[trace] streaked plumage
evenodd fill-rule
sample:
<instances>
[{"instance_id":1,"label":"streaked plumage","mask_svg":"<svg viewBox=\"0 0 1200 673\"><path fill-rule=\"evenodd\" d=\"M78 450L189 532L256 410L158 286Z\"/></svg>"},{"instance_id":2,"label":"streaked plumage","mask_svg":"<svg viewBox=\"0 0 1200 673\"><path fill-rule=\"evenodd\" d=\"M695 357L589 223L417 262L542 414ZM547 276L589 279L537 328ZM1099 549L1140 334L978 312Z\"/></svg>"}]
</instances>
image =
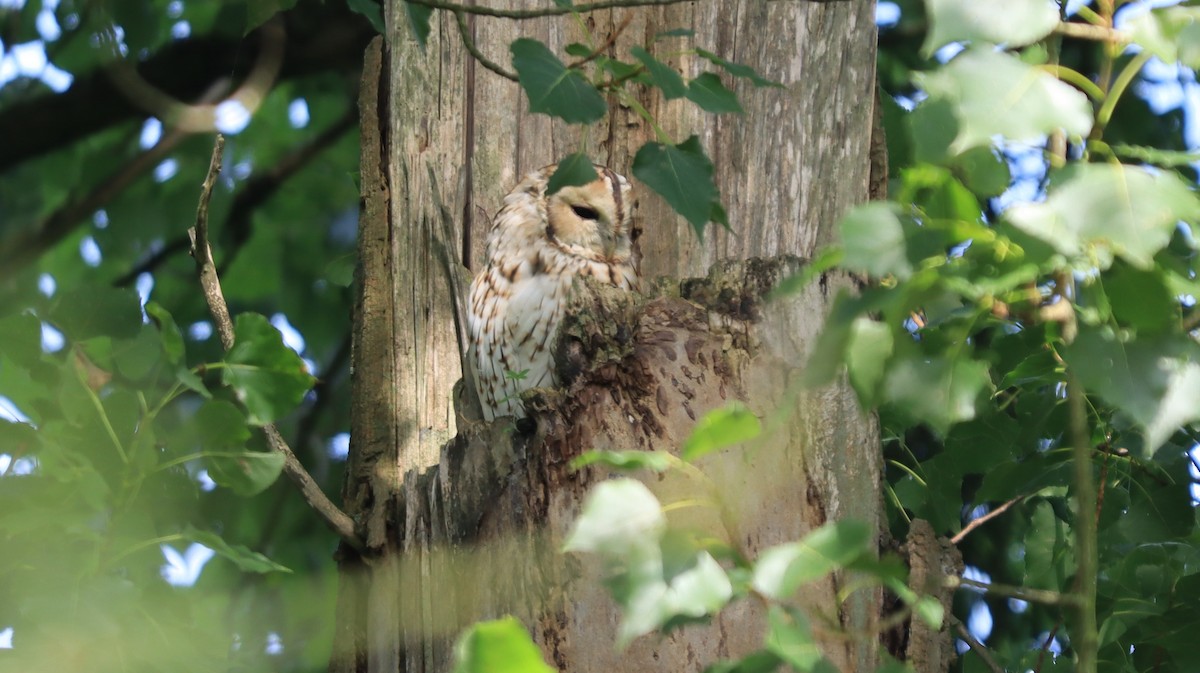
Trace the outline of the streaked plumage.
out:
<instances>
[{"instance_id":1,"label":"streaked plumage","mask_svg":"<svg viewBox=\"0 0 1200 673\"><path fill-rule=\"evenodd\" d=\"M487 242L487 265L472 282L467 320L473 352L470 358L476 369L476 382L485 419L489 421L501 416L525 416L518 395L526 389L556 385L551 349L574 278L587 275L625 290L638 288L638 265L631 238L631 192L628 180L608 169L596 165L599 179L585 186L566 187L547 197L546 185L556 166L551 165L527 175L506 197L502 208L494 219Z\"/></svg>"}]
</instances>

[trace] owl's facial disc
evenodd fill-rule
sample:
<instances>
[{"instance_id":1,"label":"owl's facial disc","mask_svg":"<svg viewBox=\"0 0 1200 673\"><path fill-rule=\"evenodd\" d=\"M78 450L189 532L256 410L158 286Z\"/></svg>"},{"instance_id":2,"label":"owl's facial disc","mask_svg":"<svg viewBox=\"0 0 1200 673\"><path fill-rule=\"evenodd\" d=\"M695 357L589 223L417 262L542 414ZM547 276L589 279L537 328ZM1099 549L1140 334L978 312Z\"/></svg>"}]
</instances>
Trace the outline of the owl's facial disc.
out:
<instances>
[{"instance_id":1,"label":"owl's facial disc","mask_svg":"<svg viewBox=\"0 0 1200 673\"><path fill-rule=\"evenodd\" d=\"M612 259L628 249L628 183L611 171L603 170L600 178L586 185L566 187L549 197L547 207L550 229L554 237L563 244L581 248L607 259Z\"/></svg>"}]
</instances>

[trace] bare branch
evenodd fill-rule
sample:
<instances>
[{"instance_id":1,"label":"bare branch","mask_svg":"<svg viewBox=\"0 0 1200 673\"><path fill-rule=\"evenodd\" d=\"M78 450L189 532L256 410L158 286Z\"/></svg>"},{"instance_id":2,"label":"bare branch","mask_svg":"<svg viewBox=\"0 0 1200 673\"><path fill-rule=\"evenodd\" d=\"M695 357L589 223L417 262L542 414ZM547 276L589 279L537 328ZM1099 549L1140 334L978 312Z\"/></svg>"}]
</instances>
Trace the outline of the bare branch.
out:
<instances>
[{"instance_id":1,"label":"bare branch","mask_svg":"<svg viewBox=\"0 0 1200 673\"><path fill-rule=\"evenodd\" d=\"M1075 606L1081 604L1079 596L1052 591L981 582L954 576L946 576L943 581L945 586L952 589L970 588L982 590L990 594L1021 600L1028 602L1054 606L1063 605Z\"/></svg>"},{"instance_id":2,"label":"bare branch","mask_svg":"<svg viewBox=\"0 0 1200 673\"><path fill-rule=\"evenodd\" d=\"M234 344L233 324L220 285L208 240L208 208L213 188L220 170L224 139L219 133L216 139L208 173L202 187L195 228L188 230L192 241L192 254L195 259L203 291L224 349L229 350ZM343 541L357 549L362 549L362 544L356 533L353 520L330 501L306 470L272 424L267 424L263 428L269 446L284 457L284 471L299 490L302 497Z\"/></svg>"},{"instance_id":3,"label":"bare branch","mask_svg":"<svg viewBox=\"0 0 1200 673\"><path fill-rule=\"evenodd\" d=\"M957 534L950 539L951 543L956 545L972 531L992 519L1002 514L1015 504L1022 501L1026 496L1021 495L1006 502L988 513L973 520L968 524Z\"/></svg>"},{"instance_id":4,"label":"bare branch","mask_svg":"<svg viewBox=\"0 0 1200 673\"><path fill-rule=\"evenodd\" d=\"M512 81L518 81L517 75L490 60L482 53L474 42L467 24L465 12L457 9L454 13L464 46L473 58L490 71Z\"/></svg>"},{"instance_id":5,"label":"bare branch","mask_svg":"<svg viewBox=\"0 0 1200 673\"><path fill-rule=\"evenodd\" d=\"M1127 34L1108 27L1075 22L1061 22L1055 27L1054 32L1065 36L1096 41L1118 43L1125 43L1131 41Z\"/></svg>"},{"instance_id":6,"label":"bare branch","mask_svg":"<svg viewBox=\"0 0 1200 673\"><path fill-rule=\"evenodd\" d=\"M998 664L984 645L976 639L962 623L961 621L952 618L954 622L955 629L961 639L965 641L968 645L980 658L992 673L1005 673L1004 669Z\"/></svg>"}]
</instances>

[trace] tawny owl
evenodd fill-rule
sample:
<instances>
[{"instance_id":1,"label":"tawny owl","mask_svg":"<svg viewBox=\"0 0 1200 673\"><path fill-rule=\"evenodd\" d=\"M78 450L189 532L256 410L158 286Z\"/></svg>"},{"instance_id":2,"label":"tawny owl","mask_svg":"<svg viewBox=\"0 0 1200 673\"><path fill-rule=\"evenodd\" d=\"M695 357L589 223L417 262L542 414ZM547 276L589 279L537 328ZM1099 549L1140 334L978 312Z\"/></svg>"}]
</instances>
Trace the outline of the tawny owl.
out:
<instances>
[{"instance_id":1,"label":"tawny owl","mask_svg":"<svg viewBox=\"0 0 1200 673\"><path fill-rule=\"evenodd\" d=\"M595 166L599 178L587 185L566 187L547 197L547 182L557 166L551 165L527 175L506 197L503 206L494 219L487 241L487 265L471 283L468 321L478 392L486 421L502 416L524 417L525 413L518 395L524 390L556 384L551 350L574 278L586 275L623 289L636 289L639 280L638 263L632 246L631 187L624 177L604 167Z\"/></svg>"}]
</instances>

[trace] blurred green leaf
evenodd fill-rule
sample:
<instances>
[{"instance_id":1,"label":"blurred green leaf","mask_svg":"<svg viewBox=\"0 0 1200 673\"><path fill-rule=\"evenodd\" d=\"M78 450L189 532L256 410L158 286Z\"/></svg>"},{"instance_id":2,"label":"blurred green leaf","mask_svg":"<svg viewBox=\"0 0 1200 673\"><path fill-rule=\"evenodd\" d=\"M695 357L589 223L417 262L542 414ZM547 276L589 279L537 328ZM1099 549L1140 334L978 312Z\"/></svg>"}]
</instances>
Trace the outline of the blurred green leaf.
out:
<instances>
[{"instance_id":1,"label":"blurred green leaf","mask_svg":"<svg viewBox=\"0 0 1200 673\"><path fill-rule=\"evenodd\" d=\"M633 549L642 549L656 545L666 526L666 520L658 500L643 483L632 479L624 478L602 482L594 487L588 495L564 545L564 551L594 552L612 555L621 555Z\"/></svg>"},{"instance_id":2,"label":"blurred green leaf","mask_svg":"<svg viewBox=\"0 0 1200 673\"><path fill-rule=\"evenodd\" d=\"M249 33L270 19L278 13L291 9L295 6L297 0L246 0L246 21L244 33ZM122 3L130 6L135 3Z\"/></svg>"},{"instance_id":3,"label":"blurred green leaf","mask_svg":"<svg viewBox=\"0 0 1200 673\"><path fill-rule=\"evenodd\" d=\"M1108 253L1121 257L1139 268L1150 268L1156 253L1167 245L1178 221L1200 222L1200 203L1193 192L1173 173L1105 163L1101 164L1076 164L1062 172L1052 185L1045 202L1020 204L1010 209L1005 215L1014 225L1054 246L1058 251L1070 257ZM1108 266L1100 257L1101 268Z\"/></svg>"},{"instance_id":4,"label":"blurred green leaf","mask_svg":"<svg viewBox=\"0 0 1200 673\"><path fill-rule=\"evenodd\" d=\"M777 605L770 605L768 612L768 628L765 645L769 651L791 666L792 670L804 672L819 670L827 670L831 665L822 654L821 649L814 638L808 619L800 610L790 609Z\"/></svg>"},{"instance_id":5,"label":"blurred green leaf","mask_svg":"<svg viewBox=\"0 0 1200 673\"><path fill-rule=\"evenodd\" d=\"M123 376L136 382L148 376L164 355L164 339L158 330L149 324L143 324L135 338L114 341L112 356L117 370Z\"/></svg>"},{"instance_id":6,"label":"blurred green leaf","mask_svg":"<svg viewBox=\"0 0 1200 673\"><path fill-rule=\"evenodd\" d=\"M559 162L555 171L550 177L547 183L546 190L546 195L552 195L564 187L586 185L599 178L598 177L593 164L584 152L578 152L570 155Z\"/></svg>"},{"instance_id":7,"label":"blurred green leaf","mask_svg":"<svg viewBox=\"0 0 1200 673\"><path fill-rule=\"evenodd\" d=\"M58 295L49 312L50 320L72 340L81 341L99 336L108 336L116 338L131 338L137 335L142 325L141 303L135 291L100 287L80 287L66 290Z\"/></svg>"},{"instance_id":8,"label":"blurred green leaf","mask_svg":"<svg viewBox=\"0 0 1200 673\"><path fill-rule=\"evenodd\" d=\"M694 135L678 145L666 145L658 143L647 143L640 148L635 157L632 167L633 174L665 199L672 208L690 222L698 235L702 237L704 228L709 221L728 224L713 177L713 166L700 144L698 137Z\"/></svg>"},{"instance_id":9,"label":"blurred green leaf","mask_svg":"<svg viewBox=\"0 0 1200 673\"><path fill-rule=\"evenodd\" d=\"M908 278L913 270L907 256L904 226L901 222L899 208L896 204L875 202L856 207L839 221L839 232L843 255L843 267L868 274L878 278L893 275L900 279Z\"/></svg>"},{"instance_id":10,"label":"blurred green leaf","mask_svg":"<svg viewBox=\"0 0 1200 673\"><path fill-rule=\"evenodd\" d=\"M769 597L778 600L786 600L792 597L802 584L818 579L829 573L841 568L868 552L868 544L871 539L871 531L866 524L852 519L828 523L809 533L799 541L776 546L763 552L755 565L752 582L755 589Z\"/></svg>"},{"instance_id":11,"label":"blurred green leaf","mask_svg":"<svg viewBox=\"0 0 1200 673\"><path fill-rule=\"evenodd\" d=\"M241 402L246 406L251 424L262 425L269 423L294 409L302 400L314 381L302 359L284 344L280 332L262 315L245 313L238 316L235 322L235 343L225 357L221 371L224 383L232 388Z\"/></svg>"},{"instance_id":12,"label":"blurred green leaf","mask_svg":"<svg viewBox=\"0 0 1200 673\"><path fill-rule=\"evenodd\" d=\"M219 536L211 532L199 530L189 526L182 532L182 536L189 541L201 544L211 549L217 554L233 562L243 571L259 573L278 572L291 573L290 569L257 552L252 551L241 545L232 545L226 542Z\"/></svg>"},{"instance_id":13,"label":"blurred green leaf","mask_svg":"<svg viewBox=\"0 0 1200 673\"><path fill-rule=\"evenodd\" d=\"M993 43L1012 48L1034 43L1050 34L1059 22L1058 12L1052 4L1039 0L1012 0L1002 3L980 3L958 0L925 0L931 26L921 50L922 56L929 57L939 48L951 42Z\"/></svg>"},{"instance_id":14,"label":"blurred green leaf","mask_svg":"<svg viewBox=\"0 0 1200 673\"><path fill-rule=\"evenodd\" d=\"M1178 61L1193 69L1200 68L1200 8L1189 6L1158 7L1147 12L1141 12L1129 19L1124 28L1129 34L1131 40L1168 64Z\"/></svg>"},{"instance_id":15,"label":"blurred green leaf","mask_svg":"<svg viewBox=\"0 0 1200 673\"><path fill-rule=\"evenodd\" d=\"M157 326L161 336L161 346L169 362L175 364L182 362L184 357L184 346L182 334L170 313L162 306L156 302L150 301L145 304L145 311L152 322Z\"/></svg>"},{"instance_id":16,"label":"blurred green leaf","mask_svg":"<svg viewBox=\"0 0 1200 673\"><path fill-rule=\"evenodd\" d=\"M988 49L968 49L939 70L918 77L920 84L928 91L931 101L943 100L949 103L959 124L959 131L950 149L956 154L973 147L990 145L996 135L1019 141L1031 141L1060 129L1074 136L1086 136L1092 127L1093 114L1090 102L1083 93L1046 73L1011 56Z\"/></svg>"},{"instance_id":17,"label":"blurred green leaf","mask_svg":"<svg viewBox=\"0 0 1200 673\"><path fill-rule=\"evenodd\" d=\"M698 422L692 432L682 445L681 456L684 460L693 461L713 452L752 440L761 433L761 424L758 418L742 405L736 403L706 413Z\"/></svg>"},{"instance_id":18,"label":"blurred green leaf","mask_svg":"<svg viewBox=\"0 0 1200 673\"><path fill-rule=\"evenodd\" d=\"M376 32L382 35L386 35L386 29L380 4L375 0L347 0L348 6L355 12L367 18ZM415 36L421 29L413 18L413 7L419 7L426 11L423 27L424 34L417 39L423 47L429 32L429 14L433 9L404 2Z\"/></svg>"},{"instance_id":19,"label":"blurred green leaf","mask_svg":"<svg viewBox=\"0 0 1200 673\"><path fill-rule=\"evenodd\" d=\"M541 113L560 118L569 123L591 123L601 120L609 108L598 90L576 71L568 69L542 42L520 37L509 46L513 56L513 65L517 72L520 84L529 98L529 111L536 113Z\"/></svg>"},{"instance_id":20,"label":"blurred green leaf","mask_svg":"<svg viewBox=\"0 0 1200 673\"><path fill-rule=\"evenodd\" d=\"M555 670L543 661L541 653L521 623L515 617L506 617L501 619L476 623L467 629L455 644L455 653L454 673L551 673Z\"/></svg>"},{"instance_id":21,"label":"blurred green leaf","mask_svg":"<svg viewBox=\"0 0 1200 673\"><path fill-rule=\"evenodd\" d=\"M884 385L884 394L897 411L910 419L927 423L939 432L946 432L953 424L975 418L976 405L992 387L986 363L963 358L950 358L939 355L930 356L903 348L895 354Z\"/></svg>"},{"instance_id":22,"label":"blurred green leaf","mask_svg":"<svg viewBox=\"0 0 1200 673\"><path fill-rule=\"evenodd\" d=\"M850 381L861 401L866 405L873 405L877 401L878 391L885 375L885 368L893 349L893 339L892 330L886 325L866 317L857 317L851 324L845 358Z\"/></svg>"},{"instance_id":23,"label":"blurred green leaf","mask_svg":"<svg viewBox=\"0 0 1200 673\"><path fill-rule=\"evenodd\" d=\"M577 470L590 465L603 465L620 471L631 471L644 469L656 472L664 472L672 466L676 460L672 455L661 451L640 451L636 450L624 451L590 450L571 460L571 468Z\"/></svg>"}]
</instances>

